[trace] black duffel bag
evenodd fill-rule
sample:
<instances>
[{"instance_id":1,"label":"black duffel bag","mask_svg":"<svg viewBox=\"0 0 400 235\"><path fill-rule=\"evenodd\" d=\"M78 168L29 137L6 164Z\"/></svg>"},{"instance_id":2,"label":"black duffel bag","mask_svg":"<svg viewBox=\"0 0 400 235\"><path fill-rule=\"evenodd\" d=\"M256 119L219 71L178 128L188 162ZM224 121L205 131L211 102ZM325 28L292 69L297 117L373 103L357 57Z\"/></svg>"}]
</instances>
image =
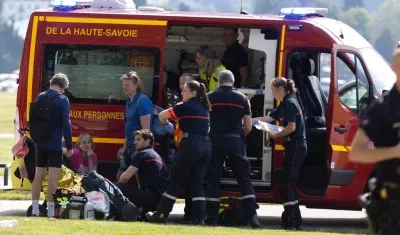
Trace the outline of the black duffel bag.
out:
<instances>
[{"instance_id":1,"label":"black duffel bag","mask_svg":"<svg viewBox=\"0 0 400 235\"><path fill-rule=\"evenodd\" d=\"M110 181L99 174L96 171L92 170L82 179L81 183L86 192L97 191L101 192L108 196L110 200L110 213L109 217L113 217L117 220L126 221L137 221L137 207L131 202L130 202L128 198L124 196L118 187Z\"/></svg>"}]
</instances>

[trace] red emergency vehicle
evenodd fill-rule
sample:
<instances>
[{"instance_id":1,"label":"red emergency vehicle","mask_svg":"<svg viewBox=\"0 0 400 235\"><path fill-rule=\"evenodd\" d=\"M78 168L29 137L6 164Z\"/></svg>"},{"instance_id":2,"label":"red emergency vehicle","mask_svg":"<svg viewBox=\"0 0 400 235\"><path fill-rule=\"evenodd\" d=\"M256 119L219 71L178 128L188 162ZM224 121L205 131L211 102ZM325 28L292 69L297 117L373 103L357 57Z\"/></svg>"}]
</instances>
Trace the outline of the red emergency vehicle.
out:
<instances>
[{"instance_id":1,"label":"red emergency vehicle","mask_svg":"<svg viewBox=\"0 0 400 235\"><path fill-rule=\"evenodd\" d=\"M369 104L385 90L389 90L396 79L387 63L365 39L349 26L337 20L324 17L327 12L325 8L283 8L279 15L256 15L244 13L230 14L190 12L173 12L155 7L141 6L137 8L131 1L114 1L94 0L85 2L53 1L51 8L34 12L31 16L25 40L21 63L17 101L17 128L27 127L29 104L38 93L48 88L48 80L57 72L66 73L70 80L70 86L66 94L71 102L71 115L74 142L81 132L87 132L94 136L95 149L100 163L97 171L110 178L114 177L118 167L116 153L124 141L124 98L119 77L129 70L137 71L144 83L145 93L158 105L163 106L166 102L166 88L178 89L177 77L183 72L198 73L194 59L195 49L204 44L212 46L221 57L226 47L222 40L224 27L239 27L239 41L249 54L249 76L247 89L238 89L248 95L251 100L253 116L265 115L277 105L270 91L270 81L273 77L282 76L295 79L303 106L314 121L327 120L321 127L310 123L307 127L308 154L300 176L298 191L300 203L308 207L356 210L360 209L357 198L365 189L368 178L372 176L374 166L349 162L348 155L353 137L358 127L361 114ZM282 142L266 139L265 134L254 129L247 137L247 151L252 171L251 176L259 202L280 202L278 183L281 177L284 148ZM237 183L228 162L221 181L221 195L239 195Z\"/></svg>"}]
</instances>

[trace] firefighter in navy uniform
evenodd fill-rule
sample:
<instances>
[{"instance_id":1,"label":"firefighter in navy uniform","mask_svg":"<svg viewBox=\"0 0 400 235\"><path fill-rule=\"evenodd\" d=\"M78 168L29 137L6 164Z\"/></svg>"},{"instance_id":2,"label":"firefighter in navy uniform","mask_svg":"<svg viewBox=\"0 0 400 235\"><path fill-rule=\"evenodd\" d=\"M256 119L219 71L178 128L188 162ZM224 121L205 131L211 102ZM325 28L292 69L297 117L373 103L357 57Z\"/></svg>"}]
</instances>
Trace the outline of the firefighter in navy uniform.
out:
<instances>
[{"instance_id":1,"label":"firefighter in navy uniform","mask_svg":"<svg viewBox=\"0 0 400 235\"><path fill-rule=\"evenodd\" d=\"M161 123L167 123L168 119L174 120L179 119L179 126L182 131L182 138L180 142L179 147L174 159L167 185L167 189L162 198L156 212L150 212L146 214L146 218L151 222L167 222L167 219L180 192L181 184L185 178L190 179L189 185L192 197L192 216L193 224L200 225L204 225L206 200L204 194L203 183L208 163L211 156L211 142L209 136L210 119L209 114L210 106L206 91L204 84L194 81L190 81L185 84L182 94L183 98L183 103L163 111L159 115Z\"/></svg>"},{"instance_id":2,"label":"firefighter in navy uniform","mask_svg":"<svg viewBox=\"0 0 400 235\"><path fill-rule=\"evenodd\" d=\"M304 120L300 106L294 96L296 89L293 80L281 77L272 79L272 87L271 85L272 94L276 100L280 100L281 104L277 108L271 112L269 116L256 118L252 120L259 120L267 122L271 122L275 120L283 121L284 129L280 132L274 134L269 132L269 136L274 139L283 137L284 141L285 153L283 164L283 178L280 184L280 194L283 201L284 211L281 218L281 228L288 230L302 230L302 219L296 192L296 183L304 160L307 153L307 149L305 133L305 125Z\"/></svg>"},{"instance_id":3,"label":"firefighter in navy uniform","mask_svg":"<svg viewBox=\"0 0 400 235\"><path fill-rule=\"evenodd\" d=\"M386 92L368 108L360 123L360 127L354 138L350 152L349 159L354 162L370 164L377 163L375 170L375 178L369 183L371 192L367 193L368 197L361 197L368 216L370 224L370 228L374 234L391 235L400 233L400 141L400 51L398 48L393 55L391 66L398 79L392 89L387 94Z\"/></svg>"},{"instance_id":4,"label":"firefighter in navy uniform","mask_svg":"<svg viewBox=\"0 0 400 235\"><path fill-rule=\"evenodd\" d=\"M226 159L231 162L238 182L242 198L243 214L245 220L249 221L251 227L259 229L260 225L256 211L259 208L257 204L254 189L250 179L250 168L249 163L246 157L246 153L244 136L248 134L252 128L250 105L248 98L233 87L235 81L233 73L228 70L222 70L218 76L219 88L208 94L212 108L210 115L211 124L210 133L212 144L212 156L208 167L207 180L208 184L207 191L207 223L214 226L218 220L218 212L220 204L220 180L222 168ZM244 127L242 127L242 119L244 122Z\"/></svg>"},{"instance_id":5,"label":"firefighter in navy uniform","mask_svg":"<svg viewBox=\"0 0 400 235\"><path fill-rule=\"evenodd\" d=\"M191 194L189 191L189 187L190 179L186 178L183 183L182 188L184 188L185 192L185 201L184 214L183 218L180 219L176 221L177 223L182 224L188 224L192 223L192 217L191 219L192 211L192 199ZM196 80L195 79L192 74L186 73L184 73L180 76L179 81L179 87L182 95L184 86L188 81ZM179 120L176 120L176 124L175 126L174 133L173 131L175 146L177 150L179 147L180 140L182 139L182 132L179 127ZM182 99L182 97L179 98Z\"/></svg>"}]
</instances>

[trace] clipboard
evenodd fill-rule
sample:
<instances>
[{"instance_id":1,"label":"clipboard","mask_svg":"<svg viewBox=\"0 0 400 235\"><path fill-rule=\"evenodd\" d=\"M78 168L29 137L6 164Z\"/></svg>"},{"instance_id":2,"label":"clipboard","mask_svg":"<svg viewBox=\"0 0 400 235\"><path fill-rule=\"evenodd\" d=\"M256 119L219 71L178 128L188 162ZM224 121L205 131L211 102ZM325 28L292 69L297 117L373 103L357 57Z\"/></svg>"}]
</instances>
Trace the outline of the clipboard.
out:
<instances>
[{"instance_id":1,"label":"clipboard","mask_svg":"<svg viewBox=\"0 0 400 235\"><path fill-rule=\"evenodd\" d=\"M253 123L253 125L254 127L265 132L268 132L274 134L281 132L284 128L281 126L274 125L269 123L257 120Z\"/></svg>"}]
</instances>

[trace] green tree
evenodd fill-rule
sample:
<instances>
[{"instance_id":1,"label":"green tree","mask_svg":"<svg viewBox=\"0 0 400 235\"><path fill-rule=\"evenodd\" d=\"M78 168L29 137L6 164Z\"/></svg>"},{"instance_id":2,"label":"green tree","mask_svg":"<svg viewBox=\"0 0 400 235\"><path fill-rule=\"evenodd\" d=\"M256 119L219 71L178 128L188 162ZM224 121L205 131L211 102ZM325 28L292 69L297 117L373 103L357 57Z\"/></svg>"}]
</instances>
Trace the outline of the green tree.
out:
<instances>
[{"instance_id":1,"label":"green tree","mask_svg":"<svg viewBox=\"0 0 400 235\"><path fill-rule=\"evenodd\" d=\"M377 39L374 46L379 53L388 61L390 62L393 51L396 47L397 45L394 41L390 32L389 29L386 29Z\"/></svg>"},{"instance_id":2,"label":"green tree","mask_svg":"<svg viewBox=\"0 0 400 235\"><path fill-rule=\"evenodd\" d=\"M366 6L364 4L364 0L345 0L344 3L344 9L347 10L354 7L362 7Z\"/></svg>"},{"instance_id":3,"label":"green tree","mask_svg":"<svg viewBox=\"0 0 400 235\"><path fill-rule=\"evenodd\" d=\"M335 19L339 17L342 13L342 9L335 3L331 0L316 0L311 4L308 6L315 7L324 8L328 8L328 13L326 16L326 17Z\"/></svg>"},{"instance_id":4,"label":"green tree","mask_svg":"<svg viewBox=\"0 0 400 235\"><path fill-rule=\"evenodd\" d=\"M357 7L355 8L351 8L340 15L339 19L353 28L365 38L368 40L370 39L370 32L369 30L371 25L373 21L373 17L370 14L365 8Z\"/></svg>"},{"instance_id":5,"label":"green tree","mask_svg":"<svg viewBox=\"0 0 400 235\"><path fill-rule=\"evenodd\" d=\"M374 20L370 28L370 38L373 45L378 39L387 29L390 33L391 37L394 41L400 40L400 32L399 28L400 24L400 18L398 17L400 14L400 1L396 0L385 0L379 7L375 15ZM387 43L390 43L389 39ZM396 45L390 45L393 47Z\"/></svg>"},{"instance_id":6,"label":"green tree","mask_svg":"<svg viewBox=\"0 0 400 235\"><path fill-rule=\"evenodd\" d=\"M13 26L13 24L10 25L5 23L6 22L0 20L0 73L8 73L15 69L19 68L23 44L23 39L18 36L16 31Z\"/></svg>"}]
</instances>

